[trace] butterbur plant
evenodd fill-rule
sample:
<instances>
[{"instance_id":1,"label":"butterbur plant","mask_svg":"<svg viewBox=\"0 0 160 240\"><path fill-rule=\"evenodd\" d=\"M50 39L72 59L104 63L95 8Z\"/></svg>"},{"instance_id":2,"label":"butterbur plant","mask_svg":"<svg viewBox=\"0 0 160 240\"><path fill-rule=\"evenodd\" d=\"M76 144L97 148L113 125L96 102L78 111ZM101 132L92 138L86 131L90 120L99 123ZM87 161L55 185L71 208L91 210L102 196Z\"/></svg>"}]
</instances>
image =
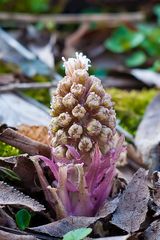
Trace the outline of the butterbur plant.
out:
<instances>
[{"instance_id":1,"label":"butterbur plant","mask_svg":"<svg viewBox=\"0 0 160 240\"><path fill-rule=\"evenodd\" d=\"M116 166L115 165L118 158L123 149L123 136L115 144L116 122L116 116L111 99L110 95L106 93L99 79L88 74L88 69L90 65L90 60L81 53L76 53L76 57L66 60L63 58L66 76L59 82L56 92L53 97L51 105L51 112L52 120L50 126L50 134L52 150L52 155L51 160L43 156L38 156L50 169L53 175L53 181L52 186L46 187L49 191L50 195L45 198L53 204L58 218L62 218L68 216L94 216L103 204L105 200L109 195L112 187L112 182L115 175Z\"/></svg>"}]
</instances>

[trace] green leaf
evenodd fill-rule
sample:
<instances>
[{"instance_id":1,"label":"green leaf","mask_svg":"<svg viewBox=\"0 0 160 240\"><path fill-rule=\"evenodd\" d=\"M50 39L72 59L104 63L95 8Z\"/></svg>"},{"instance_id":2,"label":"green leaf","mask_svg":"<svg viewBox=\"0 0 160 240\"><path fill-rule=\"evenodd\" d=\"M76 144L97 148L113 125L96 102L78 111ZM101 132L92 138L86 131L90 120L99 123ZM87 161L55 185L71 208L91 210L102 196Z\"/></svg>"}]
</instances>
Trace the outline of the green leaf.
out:
<instances>
[{"instance_id":1,"label":"green leaf","mask_svg":"<svg viewBox=\"0 0 160 240\"><path fill-rule=\"evenodd\" d=\"M125 62L128 67L136 67L141 65L144 64L147 59L147 58L144 52L142 51L138 51L132 54L132 55L127 58Z\"/></svg>"},{"instance_id":2,"label":"green leaf","mask_svg":"<svg viewBox=\"0 0 160 240\"><path fill-rule=\"evenodd\" d=\"M138 26L139 31L140 31L145 35L145 39L144 40L141 44L141 47L151 56L159 56L160 54L160 28L156 26L156 27L152 25L146 24L142 24Z\"/></svg>"},{"instance_id":3,"label":"green leaf","mask_svg":"<svg viewBox=\"0 0 160 240\"><path fill-rule=\"evenodd\" d=\"M160 60L159 59L155 61L151 69L154 70L152 71L160 72Z\"/></svg>"},{"instance_id":4,"label":"green leaf","mask_svg":"<svg viewBox=\"0 0 160 240\"><path fill-rule=\"evenodd\" d=\"M107 71L104 69L98 68L94 70L94 74L92 75L96 75L94 76L101 78L102 77L106 77L107 75Z\"/></svg>"},{"instance_id":5,"label":"green leaf","mask_svg":"<svg viewBox=\"0 0 160 240\"><path fill-rule=\"evenodd\" d=\"M131 49L136 47L141 44L144 39L144 34L140 32L136 32L132 31L126 27L125 26L121 26L114 32L110 38L105 41L105 47L109 50L116 53L122 53L127 51Z\"/></svg>"},{"instance_id":6,"label":"green leaf","mask_svg":"<svg viewBox=\"0 0 160 240\"><path fill-rule=\"evenodd\" d=\"M7 177L9 178L7 179L14 180L21 181L21 180L17 175L15 172L10 169L4 167L0 167L0 171Z\"/></svg>"},{"instance_id":7,"label":"green leaf","mask_svg":"<svg viewBox=\"0 0 160 240\"><path fill-rule=\"evenodd\" d=\"M49 5L48 0L33 0L35 1L31 0L28 0L28 4L31 11L35 13L39 13L48 11L49 9Z\"/></svg>"},{"instance_id":8,"label":"green leaf","mask_svg":"<svg viewBox=\"0 0 160 240\"><path fill-rule=\"evenodd\" d=\"M22 230L23 230L29 226L31 218L31 214L27 211L29 210L23 209L19 210L16 214L16 223L19 229Z\"/></svg>"},{"instance_id":9,"label":"green leaf","mask_svg":"<svg viewBox=\"0 0 160 240\"><path fill-rule=\"evenodd\" d=\"M160 23L160 4L156 4L153 9L153 13L157 16L158 23Z\"/></svg>"},{"instance_id":10,"label":"green leaf","mask_svg":"<svg viewBox=\"0 0 160 240\"><path fill-rule=\"evenodd\" d=\"M87 236L92 232L92 229L90 228L80 228L69 232L63 236L63 240L81 240L85 238Z\"/></svg>"}]
</instances>

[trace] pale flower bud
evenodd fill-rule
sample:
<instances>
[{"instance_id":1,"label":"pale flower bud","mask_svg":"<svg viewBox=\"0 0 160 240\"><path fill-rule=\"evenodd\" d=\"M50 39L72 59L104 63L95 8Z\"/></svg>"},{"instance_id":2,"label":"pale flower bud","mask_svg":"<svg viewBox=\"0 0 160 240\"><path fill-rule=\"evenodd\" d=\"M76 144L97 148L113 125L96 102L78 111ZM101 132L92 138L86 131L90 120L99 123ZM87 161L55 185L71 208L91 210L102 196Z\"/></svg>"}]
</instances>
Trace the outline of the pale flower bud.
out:
<instances>
[{"instance_id":1,"label":"pale flower bud","mask_svg":"<svg viewBox=\"0 0 160 240\"><path fill-rule=\"evenodd\" d=\"M69 58L66 62L65 58L62 58L62 59L64 62L65 71L66 75L72 76L72 74L73 74L75 70L79 69L83 69L88 70L88 69L90 66L90 61L86 56L81 53L78 54L76 51L76 58Z\"/></svg>"},{"instance_id":2,"label":"pale flower bud","mask_svg":"<svg viewBox=\"0 0 160 240\"><path fill-rule=\"evenodd\" d=\"M101 124L98 120L94 119L93 119L88 123L87 128L88 134L91 136L95 136L99 134L101 132L102 126Z\"/></svg>"},{"instance_id":3,"label":"pale flower bud","mask_svg":"<svg viewBox=\"0 0 160 240\"><path fill-rule=\"evenodd\" d=\"M62 146L56 146L58 147L54 148L54 155L58 158L60 159L65 157L66 152L66 148Z\"/></svg>"},{"instance_id":4,"label":"pale flower bud","mask_svg":"<svg viewBox=\"0 0 160 240\"><path fill-rule=\"evenodd\" d=\"M89 75L87 71L83 69L79 69L75 71L74 70L73 77L74 82L81 84L83 84L83 85L87 82L85 81L89 81Z\"/></svg>"},{"instance_id":5,"label":"pale flower bud","mask_svg":"<svg viewBox=\"0 0 160 240\"><path fill-rule=\"evenodd\" d=\"M85 89L83 85L81 84L76 84L74 83L71 88L71 93L74 94L75 97L81 97L84 92Z\"/></svg>"},{"instance_id":6,"label":"pale flower bud","mask_svg":"<svg viewBox=\"0 0 160 240\"><path fill-rule=\"evenodd\" d=\"M97 95L102 96L105 94L105 91L102 85L100 80L97 78L93 76L90 77L92 81L92 86L91 84L90 90L91 92L95 92Z\"/></svg>"},{"instance_id":7,"label":"pale flower bud","mask_svg":"<svg viewBox=\"0 0 160 240\"><path fill-rule=\"evenodd\" d=\"M66 153L66 158L70 160L74 158L73 157L69 150L67 150Z\"/></svg>"},{"instance_id":8,"label":"pale flower bud","mask_svg":"<svg viewBox=\"0 0 160 240\"><path fill-rule=\"evenodd\" d=\"M69 91L72 84L71 79L70 77L64 77L59 83L57 89L57 93L63 96Z\"/></svg>"},{"instance_id":9,"label":"pale flower bud","mask_svg":"<svg viewBox=\"0 0 160 240\"><path fill-rule=\"evenodd\" d=\"M75 139L80 138L81 134L83 133L83 129L82 126L79 125L75 123L69 128L68 132L69 136Z\"/></svg>"},{"instance_id":10,"label":"pale flower bud","mask_svg":"<svg viewBox=\"0 0 160 240\"><path fill-rule=\"evenodd\" d=\"M101 104L106 107L109 108L113 107L113 102L111 100L111 96L109 94L105 94L103 98L102 99Z\"/></svg>"},{"instance_id":11,"label":"pale flower bud","mask_svg":"<svg viewBox=\"0 0 160 240\"><path fill-rule=\"evenodd\" d=\"M95 115L97 119L103 122L106 122L109 116L109 110L106 108L102 106L103 107L100 107L96 115Z\"/></svg>"},{"instance_id":12,"label":"pale flower bud","mask_svg":"<svg viewBox=\"0 0 160 240\"><path fill-rule=\"evenodd\" d=\"M65 112L67 113L61 113L58 118L58 122L59 126L64 127L68 126L70 123L72 119L70 115L68 114L70 113Z\"/></svg>"},{"instance_id":13,"label":"pale flower bud","mask_svg":"<svg viewBox=\"0 0 160 240\"><path fill-rule=\"evenodd\" d=\"M67 136L65 132L66 131L64 131L60 129L56 132L55 137L53 137L52 142L51 144L53 144L51 145L55 147L61 144L62 145L67 144Z\"/></svg>"},{"instance_id":14,"label":"pale flower bud","mask_svg":"<svg viewBox=\"0 0 160 240\"><path fill-rule=\"evenodd\" d=\"M85 108L79 104L76 106L75 107L72 111L73 116L79 119L83 118L85 116L86 112Z\"/></svg>"},{"instance_id":15,"label":"pale flower bud","mask_svg":"<svg viewBox=\"0 0 160 240\"><path fill-rule=\"evenodd\" d=\"M51 133L55 134L53 133L57 132L58 128L59 130L58 117L53 117L50 124L50 129Z\"/></svg>"},{"instance_id":16,"label":"pale flower bud","mask_svg":"<svg viewBox=\"0 0 160 240\"><path fill-rule=\"evenodd\" d=\"M90 139L91 138L86 137L82 137L82 138L79 143L78 147L80 151L82 151L86 152L90 151L92 147L92 143Z\"/></svg>"},{"instance_id":17,"label":"pale flower bud","mask_svg":"<svg viewBox=\"0 0 160 240\"><path fill-rule=\"evenodd\" d=\"M102 129L99 136L98 140L101 142L106 143L109 139L110 141L110 139L112 136L112 130L109 128L103 125L102 128Z\"/></svg>"},{"instance_id":18,"label":"pale flower bud","mask_svg":"<svg viewBox=\"0 0 160 240\"><path fill-rule=\"evenodd\" d=\"M75 106L77 101L76 100L74 97L75 96L71 93L68 93L68 95L67 93L65 97L63 97L62 102L63 103L65 107L70 109L74 107Z\"/></svg>"},{"instance_id":19,"label":"pale flower bud","mask_svg":"<svg viewBox=\"0 0 160 240\"><path fill-rule=\"evenodd\" d=\"M52 108L51 112L52 116L57 116L60 112L61 111L62 111L64 107L62 101L62 97L57 96L53 96L52 103Z\"/></svg>"},{"instance_id":20,"label":"pale flower bud","mask_svg":"<svg viewBox=\"0 0 160 240\"><path fill-rule=\"evenodd\" d=\"M113 143L111 142L106 143L108 144L104 144L100 146L100 151L101 149L102 154L106 154L109 150L110 152L110 150L113 146Z\"/></svg>"},{"instance_id":21,"label":"pale flower bud","mask_svg":"<svg viewBox=\"0 0 160 240\"><path fill-rule=\"evenodd\" d=\"M90 109L93 109L99 107L100 103L100 97L96 94L94 92L90 92L89 96L87 97L86 104Z\"/></svg>"},{"instance_id":22,"label":"pale flower bud","mask_svg":"<svg viewBox=\"0 0 160 240\"><path fill-rule=\"evenodd\" d=\"M110 117L109 115L109 118L107 122L107 126L112 129L114 129L116 126L116 119L115 115L111 115Z\"/></svg>"}]
</instances>

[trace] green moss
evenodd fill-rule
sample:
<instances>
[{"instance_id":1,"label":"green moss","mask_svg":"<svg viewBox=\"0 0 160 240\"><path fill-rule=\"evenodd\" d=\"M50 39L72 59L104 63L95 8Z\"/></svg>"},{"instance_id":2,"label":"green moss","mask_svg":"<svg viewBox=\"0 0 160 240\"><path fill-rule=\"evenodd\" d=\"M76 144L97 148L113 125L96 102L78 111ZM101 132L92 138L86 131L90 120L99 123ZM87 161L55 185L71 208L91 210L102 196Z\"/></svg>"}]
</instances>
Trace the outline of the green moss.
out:
<instances>
[{"instance_id":1,"label":"green moss","mask_svg":"<svg viewBox=\"0 0 160 240\"><path fill-rule=\"evenodd\" d=\"M50 100L49 89L28 89L30 90L25 90L24 93L29 96L49 107L50 107ZM44 82L48 82L49 81L49 77L40 75L37 75L33 77L33 80L36 82L40 82L40 83Z\"/></svg>"},{"instance_id":2,"label":"green moss","mask_svg":"<svg viewBox=\"0 0 160 240\"><path fill-rule=\"evenodd\" d=\"M16 149L16 148L6 144L0 141L0 157L5 157L14 156L20 154L20 150Z\"/></svg>"},{"instance_id":3,"label":"green moss","mask_svg":"<svg viewBox=\"0 0 160 240\"><path fill-rule=\"evenodd\" d=\"M121 122L120 123L122 127L132 134L135 135L138 126L144 114L146 107L157 93L158 91L154 89L148 90L146 89L139 91L134 90L130 91L116 89L112 88L114 89L108 89L107 91L110 95L111 93L112 98L115 103L115 109L117 114L117 118L119 118Z\"/></svg>"},{"instance_id":4,"label":"green moss","mask_svg":"<svg viewBox=\"0 0 160 240\"><path fill-rule=\"evenodd\" d=\"M19 73L20 71L20 70L17 65L16 65L12 63L10 63L0 60L0 74L4 74L7 73L5 74L10 73Z\"/></svg>"},{"instance_id":5,"label":"green moss","mask_svg":"<svg viewBox=\"0 0 160 240\"><path fill-rule=\"evenodd\" d=\"M25 94L33 98L43 104L49 107L50 107L50 101L49 90L47 89L39 89L37 90L28 90L24 91Z\"/></svg>"}]
</instances>

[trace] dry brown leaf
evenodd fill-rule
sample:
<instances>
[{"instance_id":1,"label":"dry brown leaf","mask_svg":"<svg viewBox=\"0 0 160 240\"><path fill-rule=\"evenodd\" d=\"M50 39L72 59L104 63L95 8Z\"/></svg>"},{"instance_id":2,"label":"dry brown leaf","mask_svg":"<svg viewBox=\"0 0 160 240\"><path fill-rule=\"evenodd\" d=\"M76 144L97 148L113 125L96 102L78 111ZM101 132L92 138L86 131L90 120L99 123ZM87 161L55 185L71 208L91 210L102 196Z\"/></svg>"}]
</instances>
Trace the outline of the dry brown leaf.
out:
<instances>
[{"instance_id":1,"label":"dry brown leaf","mask_svg":"<svg viewBox=\"0 0 160 240\"><path fill-rule=\"evenodd\" d=\"M153 175L153 183L155 190L154 188L153 196L153 200L155 204L159 207L160 207L160 172L154 172Z\"/></svg>"},{"instance_id":2,"label":"dry brown leaf","mask_svg":"<svg viewBox=\"0 0 160 240\"><path fill-rule=\"evenodd\" d=\"M87 227L96 222L99 218L100 217L67 217L67 218L44 225L32 228L30 229L38 232L48 234L48 235L56 237L63 237L63 235L72 230L83 227Z\"/></svg>"},{"instance_id":3,"label":"dry brown leaf","mask_svg":"<svg viewBox=\"0 0 160 240\"><path fill-rule=\"evenodd\" d=\"M155 221L145 230L144 235L144 239L147 240L160 240L160 221Z\"/></svg>"},{"instance_id":4,"label":"dry brown leaf","mask_svg":"<svg viewBox=\"0 0 160 240\"><path fill-rule=\"evenodd\" d=\"M16 226L15 222L12 217L11 217L2 209L0 209L0 226L8 227L12 228L16 228Z\"/></svg>"},{"instance_id":5,"label":"dry brown leaf","mask_svg":"<svg viewBox=\"0 0 160 240\"><path fill-rule=\"evenodd\" d=\"M11 166L15 165L16 161L16 157L18 156L11 156L9 157L0 157L0 166L3 162L5 165L5 163L9 165L13 165Z\"/></svg>"},{"instance_id":6,"label":"dry brown leaf","mask_svg":"<svg viewBox=\"0 0 160 240\"><path fill-rule=\"evenodd\" d=\"M50 117L48 112L48 108L39 104L35 104L38 103L34 101L34 104L31 98L23 97L22 95L11 92L7 91L9 92L1 93L0 96L0 105L1 109L0 114L0 119L2 123L5 123L9 125L9 126L16 127L21 124L34 125L41 125L48 126L50 121Z\"/></svg>"},{"instance_id":7,"label":"dry brown leaf","mask_svg":"<svg viewBox=\"0 0 160 240\"><path fill-rule=\"evenodd\" d=\"M141 223L144 222L148 208L147 206L149 198L149 191L146 180L146 171L143 169L139 169L134 175L131 181L128 185L126 189L123 193L121 197L119 202L118 207L113 215L113 217L111 223L128 232L128 233L137 231L140 227Z\"/></svg>"},{"instance_id":8,"label":"dry brown leaf","mask_svg":"<svg viewBox=\"0 0 160 240\"><path fill-rule=\"evenodd\" d=\"M148 107L142 121L139 126L136 135L135 142L138 149L141 153L145 164L155 170L159 168L160 150L160 94L156 96Z\"/></svg>"},{"instance_id":9,"label":"dry brown leaf","mask_svg":"<svg viewBox=\"0 0 160 240\"><path fill-rule=\"evenodd\" d=\"M111 237L101 238L96 239L98 240L127 240L130 235L126 235L122 236L117 236Z\"/></svg>"},{"instance_id":10,"label":"dry brown leaf","mask_svg":"<svg viewBox=\"0 0 160 240\"><path fill-rule=\"evenodd\" d=\"M40 203L33 199L28 196L25 195L21 192L15 189L11 186L10 186L5 183L1 181L0 182L0 205L19 205L24 206L34 211L40 211L45 210L44 206L40 204Z\"/></svg>"},{"instance_id":11,"label":"dry brown leaf","mask_svg":"<svg viewBox=\"0 0 160 240\"><path fill-rule=\"evenodd\" d=\"M36 171L35 167L34 167L33 163L30 159L28 155L27 154L25 155L21 155L16 157L16 163L13 169L14 172L18 175L22 182L25 188L29 188L31 192L36 189L38 188L35 183Z\"/></svg>"},{"instance_id":12,"label":"dry brown leaf","mask_svg":"<svg viewBox=\"0 0 160 240\"><path fill-rule=\"evenodd\" d=\"M119 194L123 192L127 185L127 184L126 180L122 177L123 178L115 177L113 181L111 193L111 197L114 198L118 196Z\"/></svg>"},{"instance_id":13,"label":"dry brown leaf","mask_svg":"<svg viewBox=\"0 0 160 240\"><path fill-rule=\"evenodd\" d=\"M39 239L35 237L30 235L20 235L7 232L0 230L0 240L37 240Z\"/></svg>"},{"instance_id":14,"label":"dry brown leaf","mask_svg":"<svg viewBox=\"0 0 160 240\"><path fill-rule=\"evenodd\" d=\"M44 126L36 126L24 125L25 124L18 126L18 132L19 132L25 136L26 136L32 139L40 142L44 144L48 144L49 145L50 140L49 142L48 132L48 128Z\"/></svg>"},{"instance_id":15,"label":"dry brown leaf","mask_svg":"<svg viewBox=\"0 0 160 240\"><path fill-rule=\"evenodd\" d=\"M155 86L159 88L160 86L159 77L160 79L160 74L156 72L146 69L132 69L130 72L135 78L141 81L147 85L150 86Z\"/></svg>"},{"instance_id":16,"label":"dry brown leaf","mask_svg":"<svg viewBox=\"0 0 160 240\"><path fill-rule=\"evenodd\" d=\"M115 211L118 205L119 201L119 197L117 197L112 200L107 200L104 205L104 206L100 208L96 216L105 217L105 218L107 217Z\"/></svg>"},{"instance_id":17,"label":"dry brown leaf","mask_svg":"<svg viewBox=\"0 0 160 240\"><path fill-rule=\"evenodd\" d=\"M8 157L0 157L0 166L6 167L6 168L10 169L15 172L20 179L23 186L24 187L30 190L30 192L40 190L40 189L36 184L35 180L36 176L36 170L33 164L33 163L27 154L22 154L20 155Z\"/></svg>"}]
</instances>

